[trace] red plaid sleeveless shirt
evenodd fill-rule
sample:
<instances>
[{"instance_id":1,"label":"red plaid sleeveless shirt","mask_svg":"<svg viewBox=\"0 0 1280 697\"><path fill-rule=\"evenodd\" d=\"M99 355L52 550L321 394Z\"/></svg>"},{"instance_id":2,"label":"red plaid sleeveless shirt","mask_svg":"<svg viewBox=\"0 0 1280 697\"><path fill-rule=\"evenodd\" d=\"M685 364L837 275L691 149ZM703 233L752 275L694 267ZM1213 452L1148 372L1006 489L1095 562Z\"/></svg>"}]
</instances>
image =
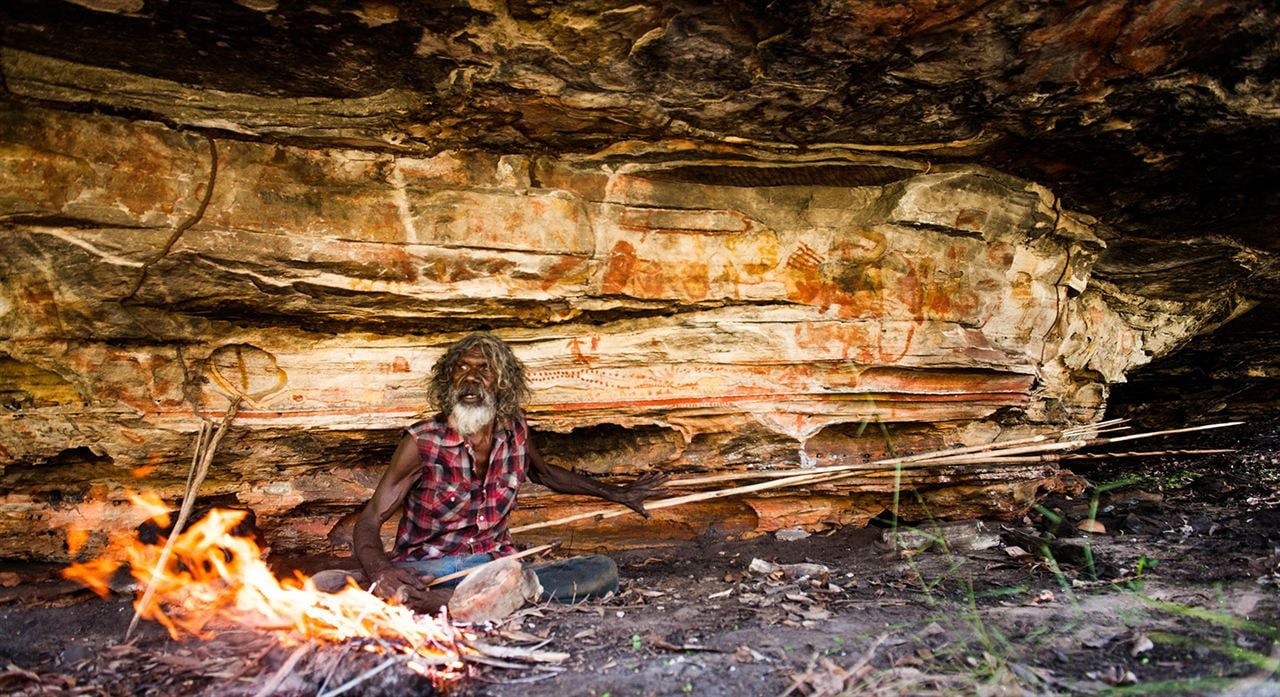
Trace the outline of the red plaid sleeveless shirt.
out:
<instances>
[{"instance_id":1,"label":"red plaid sleeveless shirt","mask_svg":"<svg viewBox=\"0 0 1280 697\"><path fill-rule=\"evenodd\" d=\"M496 428L485 480L481 483L473 477L474 452L464 438L449 425L444 414L416 423L405 429L418 444L421 475L407 494L391 560L395 562L438 558L445 556L490 553L497 557L513 554L516 550L507 528L508 515L516 507L517 489L525 481L528 462L528 425L520 413L506 427Z\"/></svg>"}]
</instances>

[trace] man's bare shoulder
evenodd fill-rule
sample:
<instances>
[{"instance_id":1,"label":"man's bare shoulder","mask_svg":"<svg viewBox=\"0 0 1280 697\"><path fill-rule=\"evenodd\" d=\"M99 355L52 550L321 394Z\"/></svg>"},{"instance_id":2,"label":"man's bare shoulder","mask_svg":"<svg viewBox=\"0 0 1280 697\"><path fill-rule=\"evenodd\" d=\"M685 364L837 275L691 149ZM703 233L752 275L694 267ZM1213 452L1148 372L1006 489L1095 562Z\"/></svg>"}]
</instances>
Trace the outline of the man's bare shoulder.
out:
<instances>
[{"instance_id":1,"label":"man's bare shoulder","mask_svg":"<svg viewBox=\"0 0 1280 697\"><path fill-rule=\"evenodd\" d=\"M415 422L404 429L404 434L418 442L435 442L441 444L449 444L459 439L457 434L450 428L446 419L441 414Z\"/></svg>"}]
</instances>

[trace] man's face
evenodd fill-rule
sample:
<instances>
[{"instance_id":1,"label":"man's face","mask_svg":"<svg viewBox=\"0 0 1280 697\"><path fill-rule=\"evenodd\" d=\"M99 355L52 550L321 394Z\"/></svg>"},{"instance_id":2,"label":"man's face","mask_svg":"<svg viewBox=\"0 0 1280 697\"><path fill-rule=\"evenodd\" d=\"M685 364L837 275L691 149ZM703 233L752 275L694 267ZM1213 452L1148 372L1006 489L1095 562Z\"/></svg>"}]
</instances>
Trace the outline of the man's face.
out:
<instances>
[{"instance_id":1,"label":"man's face","mask_svg":"<svg viewBox=\"0 0 1280 697\"><path fill-rule=\"evenodd\" d=\"M492 403L494 399L493 390L494 376L482 349L478 347L474 347L462 355L452 374L453 396L454 403L470 406L480 406Z\"/></svg>"}]
</instances>

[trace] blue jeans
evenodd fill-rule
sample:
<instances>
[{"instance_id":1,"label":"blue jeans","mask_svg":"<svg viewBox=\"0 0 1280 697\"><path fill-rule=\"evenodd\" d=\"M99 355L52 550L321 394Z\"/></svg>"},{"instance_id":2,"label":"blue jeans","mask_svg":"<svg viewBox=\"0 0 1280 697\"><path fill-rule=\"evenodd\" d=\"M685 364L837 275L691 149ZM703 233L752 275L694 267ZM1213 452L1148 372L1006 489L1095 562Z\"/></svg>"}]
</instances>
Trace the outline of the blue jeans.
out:
<instances>
[{"instance_id":1,"label":"blue jeans","mask_svg":"<svg viewBox=\"0 0 1280 697\"><path fill-rule=\"evenodd\" d=\"M411 569L421 574L429 575L439 578L466 569L477 567L494 559L493 555L486 553L450 556L432 559L400 562L396 563L395 567ZM458 579L441 584L440 588L453 588L462 580Z\"/></svg>"},{"instance_id":2,"label":"blue jeans","mask_svg":"<svg viewBox=\"0 0 1280 697\"><path fill-rule=\"evenodd\" d=\"M600 597L618 589L619 584L617 567L613 560L603 555L590 555L537 564L529 567L537 575L543 590L540 600L567 603ZM492 554L472 554L397 563L397 567L410 569L418 573L439 577L484 564L493 559ZM318 590L335 594L351 582L367 587L368 581L363 571L355 569L331 569L318 572L312 578ZM458 584L459 580L440 584L445 588L452 588Z\"/></svg>"}]
</instances>

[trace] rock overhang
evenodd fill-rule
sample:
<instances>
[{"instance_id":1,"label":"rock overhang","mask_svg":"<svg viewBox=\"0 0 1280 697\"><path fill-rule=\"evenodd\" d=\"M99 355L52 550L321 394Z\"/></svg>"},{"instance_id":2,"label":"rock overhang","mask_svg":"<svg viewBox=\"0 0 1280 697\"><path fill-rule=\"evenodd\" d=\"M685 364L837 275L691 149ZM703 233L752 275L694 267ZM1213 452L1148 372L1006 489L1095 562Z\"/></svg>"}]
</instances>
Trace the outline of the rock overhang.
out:
<instances>
[{"instance_id":1,"label":"rock overhang","mask_svg":"<svg viewBox=\"0 0 1280 697\"><path fill-rule=\"evenodd\" d=\"M429 11L416 3L171 5L19 2L8 5L1 58L6 98L5 247L14 254L4 296L5 372L28 385L10 403L25 405L7 449L16 462L115 465L121 473L177 467L191 429L192 376L213 410L227 391L204 373L222 356L257 369L272 363L289 381L240 417L262 443L228 441L243 456L280 452L308 473L329 457L357 482L390 426L422 405L411 379L447 338L480 325L497 329L527 355L544 390L530 412L549 438L557 432L683 469L805 459L800 441L821 442L828 458L852 451L832 436L869 419L937 425L952 440L991 438L1001 429L1096 419L1112 383L1274 295L1268 213L1277 208L1267 144L1275 144L1276 11L1262 3L1131 3L864 7L806 4L781 15L771 6L465 4ZM301 520L299 501L328 516L357 498L353 487L319 478L266 513ZM220 495L248 497L274 489L247 464L218 485ZM356 391L338 388L339 372L379 375ZM1186 269L1211 269L1216 287L1187 282ZM297 428L325 433L319 444L295 437ZM634 394L642 382L670 395ZM768 360L735 359L744 346Z\"/></svg>"}]
</instances>

